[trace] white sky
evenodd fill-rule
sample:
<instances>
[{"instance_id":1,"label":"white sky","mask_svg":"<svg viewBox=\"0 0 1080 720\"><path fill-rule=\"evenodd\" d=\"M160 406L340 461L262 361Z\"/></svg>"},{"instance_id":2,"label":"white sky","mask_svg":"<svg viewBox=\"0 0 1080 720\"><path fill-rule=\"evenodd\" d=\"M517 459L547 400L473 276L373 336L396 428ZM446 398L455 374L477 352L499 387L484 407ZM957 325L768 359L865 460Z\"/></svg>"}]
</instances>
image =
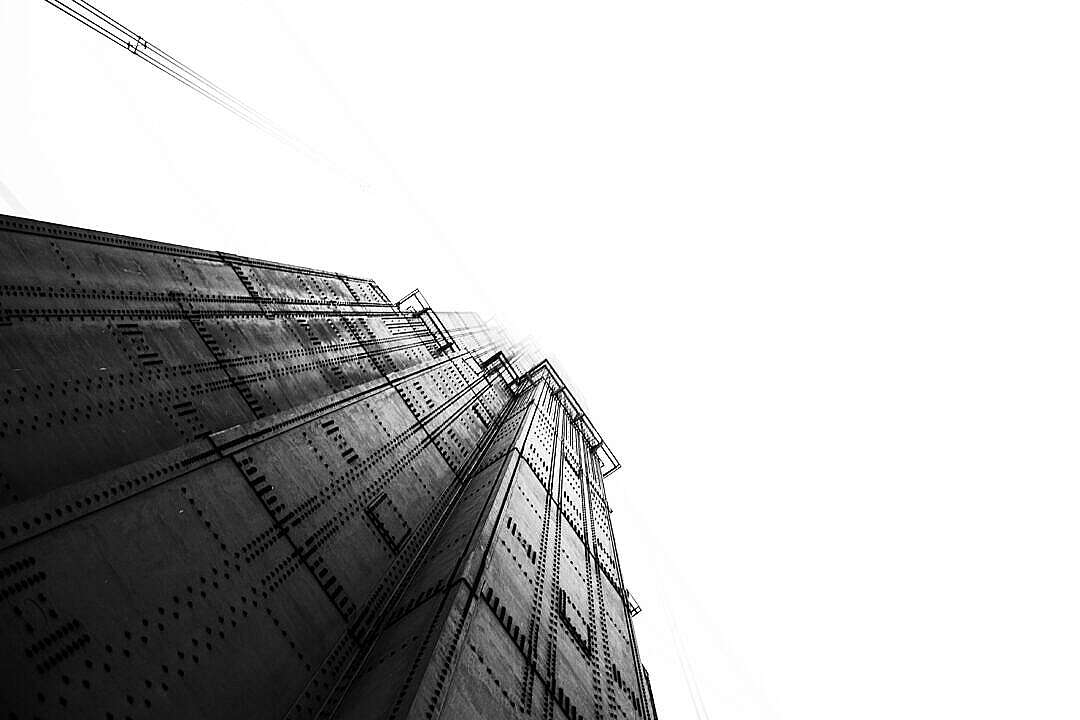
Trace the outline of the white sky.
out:
<instances>
[{"instance_id":1,"label":"white sky","mask_svg":"<svg viewBox=\"0 0 1080 720\"><path fill-rule=\"evenodd\" d=\"M101 7L334 158L359 185L284 148L37 0L3 0L0 14L0 209L34 217L369 276L397 297L418 285L438 308L493 311L513 330L531 334L564 369L624 464L610 487L623 566L644 611L636 623L663 719L1074 718L1080 715L1080 608L1077 439L1080 424L1078 251L1080 172L1080 19L1075 2L901 2L473 2L320 3L99 0ZM695 677L688 683L679 667L676 634Z\"/></svg>"}]
</instances>

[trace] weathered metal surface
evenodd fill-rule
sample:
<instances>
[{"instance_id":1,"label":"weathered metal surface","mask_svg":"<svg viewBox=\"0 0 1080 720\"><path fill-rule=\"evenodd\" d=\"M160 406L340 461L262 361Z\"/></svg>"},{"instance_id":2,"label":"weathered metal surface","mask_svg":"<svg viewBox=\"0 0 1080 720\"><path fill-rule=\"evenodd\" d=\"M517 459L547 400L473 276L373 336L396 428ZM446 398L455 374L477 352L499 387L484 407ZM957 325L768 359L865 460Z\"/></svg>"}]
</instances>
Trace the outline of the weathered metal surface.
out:
<instances>
[{"instance_id":1,"label":"weathered metal surface","mask_svg":"<svg viewBox=\"0 0 1080 720\"><path fill-rule=\"evenodd\" d=\"M393 303L369 280L0 215L0 685L0 708L11 718L315 717L380 718L654 718L656 712L636 648L606 503L597 443L553 370L519 374L524 354L472 313L442 313Z\"/></svg>"}]
</instances>

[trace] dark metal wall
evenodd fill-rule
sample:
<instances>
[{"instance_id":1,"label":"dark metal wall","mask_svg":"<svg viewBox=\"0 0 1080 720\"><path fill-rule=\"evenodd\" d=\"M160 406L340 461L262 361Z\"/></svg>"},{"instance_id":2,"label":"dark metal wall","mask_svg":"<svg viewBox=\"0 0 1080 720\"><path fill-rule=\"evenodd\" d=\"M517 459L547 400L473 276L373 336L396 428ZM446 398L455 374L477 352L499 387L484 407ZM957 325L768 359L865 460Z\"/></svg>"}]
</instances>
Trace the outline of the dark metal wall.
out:
<instances>
[{"instance_id":1,"label":"dark metal wall","mask_svg":"<svg viewBox=\"0 0 1080 720\"><path fill-rule=\"evenodd\" d=\"M349 686L336 712L343 718L587 718L656 718L656 712L639 657L615 549L599 460L590 446L592 439L564 398L560 384L544 372L521 379L517 397L483 443L451 513L388 619L389 623L364 661L345 675Z\"/></svg>"},{"instance_id":2,"label":"dark metal wall","mask_svg":"<svg viewBox=\"0 0 1080 720\"><path fill-rule=\"evenodd\" d=\"M505 335L472 316L400 307L368 280L0 215L0 706L10 718L313 717L654 717L636 649L592 436L549 374L518 377Z\"/></svg>"},{"instance_id":3,"label":"dark metal wall","mask_svg":"<svg viewBox=\"0 0 1080 720\"><path fill-rule=\"evenodd\" d=\"M372 281L209 252L0 216L0 325L6 338L0 345L0 361L4 370L0 399L0 507L176 447L209 432L275 413L430 359L434 343L421 321L398 310Z\"/></svg>"}]
</instances>

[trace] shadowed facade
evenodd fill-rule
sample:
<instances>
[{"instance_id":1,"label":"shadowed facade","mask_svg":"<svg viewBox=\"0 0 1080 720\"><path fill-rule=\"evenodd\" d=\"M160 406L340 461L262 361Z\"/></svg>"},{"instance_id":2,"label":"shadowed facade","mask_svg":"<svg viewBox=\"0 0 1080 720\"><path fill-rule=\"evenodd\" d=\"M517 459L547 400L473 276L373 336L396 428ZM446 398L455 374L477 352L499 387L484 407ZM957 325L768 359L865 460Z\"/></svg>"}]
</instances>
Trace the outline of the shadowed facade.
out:
<instances>
[{"instance_id":1,"label":"shadowed facade","mask_svg":"<svg viewBox=\"0 0 1080 720\"><path fill-rule=\"evenodd\" d=\"M395 303L371 280L0 215L0 706L10 718L284 717L289 718L655 718L655 708L630 621L634 608L624 588L603 484L619 464L554 368L472 313L435 313L418 291Z\"/></svg>"}]
</instances>

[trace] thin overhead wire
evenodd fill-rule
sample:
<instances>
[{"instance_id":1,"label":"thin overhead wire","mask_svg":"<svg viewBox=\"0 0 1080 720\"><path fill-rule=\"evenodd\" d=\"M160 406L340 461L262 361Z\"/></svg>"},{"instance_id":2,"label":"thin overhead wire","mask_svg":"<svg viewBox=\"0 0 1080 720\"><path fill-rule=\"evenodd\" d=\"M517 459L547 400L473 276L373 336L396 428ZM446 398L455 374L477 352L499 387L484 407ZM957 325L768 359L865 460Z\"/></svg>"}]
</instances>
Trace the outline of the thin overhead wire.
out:
<instances>
[{"instance_id":1,"label":"thin overhead wire","mask_svg":"<svg viewBox=\"0 0 1080 720\"><path fill-rule=\"evenodd\" d=\"M353 175L339 168L337 164L274 123L271 119L158 46L147 41L144 37L85 0L44 0L49 4L131 54L239 118L285 145L328 167L353 182L358 182Z\"/></svg>"},{"instance_id":2,"label":"thin overhead wire","mask_svg":"<svg viewBox=\"0 0 1080 720\"><path fill-rule=\"evenodd\" d=\"M479 296L483 304L490 308L494 306L484 286L466 261L461 256L455 246L446 239L446 234L434 216L420 200L397 167L354 112L350 103L312 51L303 36L295 31L293 24L288 21L275 0L266 0L266 5L276 16L283 30L292 40L298 52L305 60L329 96L337 102L342 111L343 116L366 141L371 151L389 174L391 179L412 211L427 225L433 238L442 245L443 249L457 267L459 273Z\"/></svg>"},{"instance_id":3,"label":"thin overhead wire","mask_svg":"<svg viewBox=\"0 0 1080 720\"><path fill-rule=\"evenodd\" d=\"M634 533L646 539L644 546L654 577L659 579L657 593L667 621L667 629L688 693L688 699L698 717L705 720L709 717L706 700L702 694L694 661L689 654L677 619L679 611L671 605L671 597L665 588L674 587L679 597L689 598L696 619L712 644L714 657L723 657L730 667L735 679L734 691L750 703L760 717L775 720L779 717L767 695L759 688L741 661L733 652L712 623L709 609L700 605L691 585L685 581L673 556L669 554L646 518L647 514L637 504L630 494L619 497L619 507L624 510L623 522L628 522Z\"/></svg>"},{"instance_id":4,"label":"thin overhead wire","mask_svg":"<svg viewBox=\"0 0 1080 720\"><path fill-rule=\"evenodd\" d=\"M684 680L687 684L688 692L697 720L710 720L693 667L693 661L689 658L673 613L668 605L665 593L661 590L660 596L663 610L668 622L668 628Z\"/></svg>"},{"instance_id":5,"label":"thin overhead wire","mask_svg":"<svg viewBox=\"0 0 1080 720\"><path fill-rule=\"evenodd\" d=\"M17 212L22 215L28 215L27 209L22 204L11 190L2 182L0 182L0 198L7 202L15 212Z\"/></svg>"}]
</instances>

